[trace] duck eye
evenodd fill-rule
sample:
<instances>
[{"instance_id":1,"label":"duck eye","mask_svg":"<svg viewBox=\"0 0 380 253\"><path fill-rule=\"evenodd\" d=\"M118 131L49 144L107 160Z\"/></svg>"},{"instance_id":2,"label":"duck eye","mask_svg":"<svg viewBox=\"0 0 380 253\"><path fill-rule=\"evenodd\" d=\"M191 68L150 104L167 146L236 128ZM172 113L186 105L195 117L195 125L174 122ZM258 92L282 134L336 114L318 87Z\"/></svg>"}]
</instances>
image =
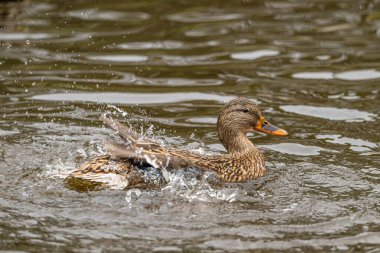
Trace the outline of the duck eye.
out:
<instances>
[{"instance_id":1,"label":"duck eye","mask_svg":"<svg viewBox=\"0 0 380 253\"><path fill-rule=\"evenodd\" d=\"M250 110L246 108L242 110L244 113L248 113L249 111Z\"/></svg>"}]
</instances>

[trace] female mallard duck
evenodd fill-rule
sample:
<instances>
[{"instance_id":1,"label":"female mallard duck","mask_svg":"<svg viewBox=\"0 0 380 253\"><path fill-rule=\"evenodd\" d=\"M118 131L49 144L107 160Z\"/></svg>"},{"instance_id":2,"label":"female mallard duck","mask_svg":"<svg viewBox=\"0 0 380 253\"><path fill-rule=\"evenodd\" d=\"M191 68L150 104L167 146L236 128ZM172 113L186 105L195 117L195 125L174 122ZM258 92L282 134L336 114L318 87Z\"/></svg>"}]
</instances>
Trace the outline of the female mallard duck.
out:
<instances>
[{"instance_id":1,"label":"female mallard duck","mask_svg":"<svg viewBox=\"0 0 380 253\"><path fill-rule=\"evenodd\" d=\"M283 136L288 135L286 131L277 127L272 125L263 118L257 105L247 98L236 98L225 105L222 109L218 117L217 124L217 129L219 138L229 154L217 155L201 155L190 152L186 150L169 148L163 147L156 143L141 136L122 124L110 118L103 116L102 119L107 126L117 131L120 136L126 141L126 144L106 143L106 148L109 154L104 156L99 157L92 161L83 165L77 170L71 172L68 178L78 178L85 179L96 182L105 182L104 176L110 177L118 175L111 180L117 180L117 184L125 186L134 186L143 182L143 178L139 167L145 165L152 166L157 169L164 169L169 168L174 169L190 167L213 171L222 179L228 182L239 182L258 178L265 174L265 168L263 156L258 149L247 137L247 133L256 130L275 135Z\"/></svg>"}]
</instances>

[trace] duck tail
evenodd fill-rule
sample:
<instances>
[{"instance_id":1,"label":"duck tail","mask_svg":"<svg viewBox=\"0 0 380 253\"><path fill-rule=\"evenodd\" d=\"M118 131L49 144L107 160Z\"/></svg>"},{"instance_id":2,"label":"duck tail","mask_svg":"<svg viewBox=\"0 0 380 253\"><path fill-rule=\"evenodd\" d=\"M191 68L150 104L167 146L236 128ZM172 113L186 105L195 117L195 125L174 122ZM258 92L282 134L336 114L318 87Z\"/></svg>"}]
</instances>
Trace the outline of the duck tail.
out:
<instances>
[{"instance_id":1,"label":"duck tail","mask_svg":"<svg viewBox=\"0 0 380 253\"><path fill-rule=\"evenodd\" d=\"M73 171L69 174L69 177L81 177L81 176L86 174L87 173L101 173L106 171L106 167L107 167L110 161L110 156L108 155L103 155L105 156L101 156L97 157L89 162L83 164L77 169Z\"/></svg>"},{"instance_id":2,"label":"duck tail","mask_svg":"<svg viewBox=\"0 0 380 253\"><path fill-rule=\"evenodd\" d=\"M109 188L114 189L124 189L131 186L134 186L144 181L142 177L141 173L130 164L126 161L120 160L112 160L110 155L105 155L96 158L93 160L84 164L77 169L71 172L66 179L66 182L71 186L79 190L84 187L87 189L89 185L91 189L95 187Z\"/></svg>"}]
</instances>

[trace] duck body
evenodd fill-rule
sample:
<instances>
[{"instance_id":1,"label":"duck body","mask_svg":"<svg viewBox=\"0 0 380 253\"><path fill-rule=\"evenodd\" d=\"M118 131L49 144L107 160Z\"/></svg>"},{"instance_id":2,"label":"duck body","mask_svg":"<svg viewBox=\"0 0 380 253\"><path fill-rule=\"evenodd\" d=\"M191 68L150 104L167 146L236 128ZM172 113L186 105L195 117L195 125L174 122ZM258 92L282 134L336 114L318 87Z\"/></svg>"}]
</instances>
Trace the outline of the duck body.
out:
<instances>
[{"instance_id":1,"label":"duck body","mask_svg":"<svg viewBox=\"0 0 380 253\"><path fill-rule=\"evenodd\" d=\"M125 187L134 187L147 181L143 171L140 167L149 166L160 172L168 169L193 168L212 171L223 180L229 182L240 182L259 178L265 174L264 157L258 149L247 137L247 133L257 130L276 135L287 135L286 131L278 128L265 121L261 114L257 105L247 98L237 98L226 104L222 109L218 117L217 125L218 135L220 140L229 154L211 155L200 155L183 149L169 148L163 147L155 142L140 135L124 125L111 118L103 116L102 120L107 126L115 130L124 139L125 143L106 142L105 146L108 154L94 159L69 174L68 179L82 179L104 183L104 177L112 178L113 176L124 182Z\"/></svg>"}]
</instances>

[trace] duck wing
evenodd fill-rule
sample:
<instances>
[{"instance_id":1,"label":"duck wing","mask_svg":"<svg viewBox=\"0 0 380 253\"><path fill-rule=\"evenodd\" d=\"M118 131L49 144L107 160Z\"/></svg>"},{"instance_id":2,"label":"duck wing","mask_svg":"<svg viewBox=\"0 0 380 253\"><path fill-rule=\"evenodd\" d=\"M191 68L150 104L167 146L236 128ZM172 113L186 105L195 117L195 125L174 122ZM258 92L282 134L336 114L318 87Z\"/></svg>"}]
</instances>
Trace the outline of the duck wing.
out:
<instances>
[{"instance_id":1,"label":"duck wing","mask_svg":"<svg viewBox=\"0 0 380 253\"><path fill-rule=\"evenodd\" d=\"M128 142L128 144L133 144L139 141L146 141L154 143L153 141L137 133L128 127L122 124L116 120L111 117L107 117L104 113L100 118L106 126L116 131L122 138Z\"/></svg>"},{"instance_id":2,"label":"duck wing","mask_svg":"<svg viewBox=\"0 0 380 253\"><path fill-rule=\"evenodd\" d=\"M143 137L124 125L111 118L103 116L102 119L105 124L119 133L120 136L128 142L127 144L121 144L110 141L105 142L105 147L112 160L127 159L136 164L144 165L148 164L157 169L164 169L168 168L177 169L189 167L194 167L204 169L212 170L220 174L225 174L225 169L230 167L231 159L228 155L214 156L203 156L184 150L163 147L157 143L149 139Z\"/></svg>"},{"instance_id":3,"label":"duck wing","mask_svg":"<svg viewBox=\"0 0 380 253\"><path fill-rule=\"evenodd\" d=\"M105 125L118 132L118 134L128 143L124 144L120 144L110 141L105 142L105 147L111 159L115 160L122 159L128 159L135 163L144 164L148 164L156 168L163 169L169 167L177 169L191 166L192 164L190 160L186 159L186 155L191 153L184 150L182 151L174 150L163 147L152 140L144 137L138 134L126 126L111 118L104 115L101 118Z\"/></svg>"},{"instance_id":4,"label":"duck wing","mask_svg":"<svg viewBox=\"0 0 380 253\"><path fill-rule=\"evenodd\" d=\"M175 169L190 167L194 164L188 159L187 155L192 153L185 151L174 150L163 147L156 143L144 142L137 142L131 145L120 144L110 141L106 141L105 147L112 160L113 159L129 159L134 163L138 163L142 165L148 164L155 168L160 169L172 168Z\"/></svg>"}]
</instances>

